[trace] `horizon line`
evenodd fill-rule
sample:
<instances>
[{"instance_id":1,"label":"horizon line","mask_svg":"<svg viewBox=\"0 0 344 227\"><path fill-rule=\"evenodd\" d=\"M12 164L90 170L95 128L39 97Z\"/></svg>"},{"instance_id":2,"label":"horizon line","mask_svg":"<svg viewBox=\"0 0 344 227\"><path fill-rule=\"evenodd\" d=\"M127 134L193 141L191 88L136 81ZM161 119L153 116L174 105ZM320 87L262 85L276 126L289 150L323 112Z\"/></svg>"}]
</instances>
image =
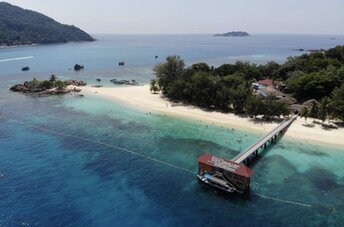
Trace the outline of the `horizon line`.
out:
<instances>
[{"instance_id":1,"label":"horizon line","mask_svg":"<svg viewBox=\"0 0 344 227\"><path fill-rule=\"evenodd\" d=\"M94 32L89 32L89 34L96 35L211 35L220 34L218 33L111 33L113 32L106 33L100 32L92 33ZM344 32L343 34L338 34L318 33L250 33L248 32L249 35L311 35L330 36L344 36ZM244 37L242 38L247 38L250 36L246 37L248 36ZM232 37L235 38L241 38L239 37Z\"/></svg>"}]
</instances>

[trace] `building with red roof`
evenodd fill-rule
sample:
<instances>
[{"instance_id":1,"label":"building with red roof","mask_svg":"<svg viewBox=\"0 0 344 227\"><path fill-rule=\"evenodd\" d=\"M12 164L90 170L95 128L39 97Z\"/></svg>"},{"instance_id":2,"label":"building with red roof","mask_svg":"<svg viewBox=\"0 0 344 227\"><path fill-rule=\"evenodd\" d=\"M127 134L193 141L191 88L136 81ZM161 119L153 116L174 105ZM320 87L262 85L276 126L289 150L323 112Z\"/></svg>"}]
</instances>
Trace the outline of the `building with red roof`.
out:
<instances>
[{"instance_id":1,"label":"building with red roof","mask_svg":"<svg viewBox=\"0 0 344 227\"><path fill-rule=\"evenodd\" d=\"M207 153L206 153L199 157L198 156L199 169L198 174L209 173L217 173L221 175L221 176L238 190L241 191L246 191L249 189L250 179L254 171L244 165L231 161L222 159Z\"/></svg>"},{"instance_id":2,"label":"building with red roof","mask_svg":"<svg viewBox=\"0 0 344 227\"><path fill-rule=\"evenodd\" d=\"M266 79L258 81L258 84L265 86L273 86L274 85L274 81L270 79Z\"/></svg>"}]
</instances>

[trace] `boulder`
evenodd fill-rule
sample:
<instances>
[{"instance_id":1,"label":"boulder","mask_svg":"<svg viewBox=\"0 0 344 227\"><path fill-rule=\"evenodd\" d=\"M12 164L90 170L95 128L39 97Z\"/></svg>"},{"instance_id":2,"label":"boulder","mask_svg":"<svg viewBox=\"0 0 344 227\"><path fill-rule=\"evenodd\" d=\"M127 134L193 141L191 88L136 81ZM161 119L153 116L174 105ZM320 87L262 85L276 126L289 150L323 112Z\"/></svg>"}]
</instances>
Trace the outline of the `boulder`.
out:
<instances>
[{"instance_id":1,"label":"boulder","mask_svg":"<svg viewBox=\"0 0 344 227\"><path fill-rule=\"evenodd\" d=\"M84 69L84 66L83 65L75 64L74 66L74 70L77 71L82 70L80 69Z\"/></svg>"},{"instance_id":2,"label":"boulder","mask_svg":"<svg viewBox=\"0 0 344 227\"><path fill-rule=\"evenodd\" d=\"M17 92L21 92L25 93L29 90L25 85L21 84L17 84L13 86L9 89L12 91Z\"/></svg>"},{"instance_id":3,"label":"boulder","mask_svg":"<svg viewBox=\"0 0 344 227\"><path fill-rule=\"evenodd\" d=\"M87 84L87 83L81 80L68 80L66 81L68 85L79 86L86 86Z\"/></svg>"}]
</instances>

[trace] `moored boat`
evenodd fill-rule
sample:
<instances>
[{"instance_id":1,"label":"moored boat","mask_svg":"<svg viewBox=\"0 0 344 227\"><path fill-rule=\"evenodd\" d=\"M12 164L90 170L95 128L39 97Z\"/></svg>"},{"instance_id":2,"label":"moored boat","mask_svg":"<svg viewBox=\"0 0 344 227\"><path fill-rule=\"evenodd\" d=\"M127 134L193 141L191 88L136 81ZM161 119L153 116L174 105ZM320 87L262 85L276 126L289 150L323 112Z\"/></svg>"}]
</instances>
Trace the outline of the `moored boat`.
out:
<instances>
[{"instance_id":1,"label":"moored boat","mask_svg":"<svg viewBox=\"0 0 344 227\"><path fill-rule=\"evenodd\" d=\"M204 172L206 173L198 174L197 176L200 181L211 186L219 189L223 191L231 193L236 191L236 189L232 184L225 180L211 174L212 173Z\"/></svg>"},{"instance_id":2,"label":"moored boat","mask_svg":"<svg viewBox=\"0 0 344 227\"><path fill-rule=\"evenodd\" d=\"M231 161L222 159L206 153L198 158L199 168L197 176L200 181L213 187L219 189L223 191L232 193L233 192L244 193L249 190L250 182L250 177L253 173L253 171L247 167L241 164Z\"/></svg>"}]
</instances>

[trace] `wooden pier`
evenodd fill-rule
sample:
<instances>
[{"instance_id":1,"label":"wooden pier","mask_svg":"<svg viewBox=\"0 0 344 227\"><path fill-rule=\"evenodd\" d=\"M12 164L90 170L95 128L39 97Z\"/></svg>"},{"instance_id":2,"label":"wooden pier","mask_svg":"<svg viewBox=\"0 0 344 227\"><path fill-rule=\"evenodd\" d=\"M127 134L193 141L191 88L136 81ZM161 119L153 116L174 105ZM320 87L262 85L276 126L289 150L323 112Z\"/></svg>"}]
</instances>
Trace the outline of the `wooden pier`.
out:
<instances>
[{"instance_id":1,"label":"wooden pier","mask_svg":"<svg viewBox=\"0 0 344 227\"><path fill-rule=\"evenodd\" d=\"M230 160L236 163L239 163L248 164L249 161L255 157L258 156L258 150L262 148L263 149L265 149L269 143L276 141L279 136L282 135L293 122L297 117L297 115L294 115L294 116L288 119L284 120L281 124L266 135L256 143L249 148L247 150L240 153Z\"/></svg>"},{"instance_id":2,"label":"wooden pier","mask_svg":"<svg viewBox=\"0 0 344 227\"><path fill-rule=\"evenodd\" d=\"M253 159L258 156L259 150L265 149L269 144L275 142L287 129L293 122L297 117L295 114L294 116L285 120L278 126L249 148L247 150L240 153L230 160L225 160L206 153L199 157L198 156L198 160L199 168L197 176L201 182L226 192L232 192L245 193L249 190L250 184L250 178L254 171L247 167L247 164Z\"/></svg>"}]
</instances>

